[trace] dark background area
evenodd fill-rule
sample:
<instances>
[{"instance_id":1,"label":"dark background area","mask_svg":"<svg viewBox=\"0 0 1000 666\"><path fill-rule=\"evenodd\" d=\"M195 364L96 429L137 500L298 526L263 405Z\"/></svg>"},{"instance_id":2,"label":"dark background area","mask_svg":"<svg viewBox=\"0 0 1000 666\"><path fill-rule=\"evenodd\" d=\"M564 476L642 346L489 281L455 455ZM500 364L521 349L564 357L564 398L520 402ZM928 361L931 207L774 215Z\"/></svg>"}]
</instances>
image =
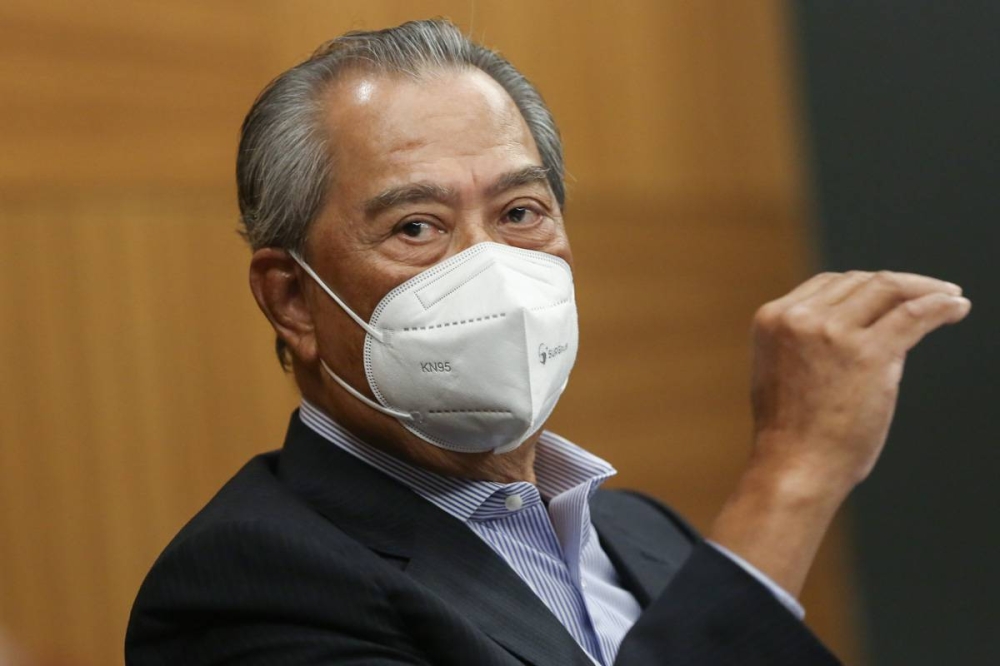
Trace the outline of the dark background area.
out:
<instances>
[{"instance_id":1,"label":"dark background area","mask_svg":"<svg viewBox=\"0 0 1000 666\"><path fill-rule=\"evenodd\" d=\"M1000 2L851 1L793 2L800 54L800 71L811 153L817 235L825 269L881 268L930 274L961 284L973 303L972 314L962 325L934 333L909 356L896 417L884 455L872 476L857 491L850 505L862 599L860 619L873 665L1000 664L995 628L1000 616L1000 541L997 480L1000 463L1000 425L995 417L1000 353L997 342L1000 318L997 302L1000 201Z\"/></svg>"}]
</instances>

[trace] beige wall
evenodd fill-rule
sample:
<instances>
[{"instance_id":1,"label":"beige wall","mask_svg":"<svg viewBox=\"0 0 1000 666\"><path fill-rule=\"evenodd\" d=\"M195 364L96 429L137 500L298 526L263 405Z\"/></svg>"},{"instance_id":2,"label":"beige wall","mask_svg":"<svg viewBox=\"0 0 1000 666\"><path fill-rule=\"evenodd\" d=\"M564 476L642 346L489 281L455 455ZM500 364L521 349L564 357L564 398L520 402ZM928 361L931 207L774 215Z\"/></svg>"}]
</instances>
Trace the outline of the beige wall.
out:
<instances>
[{"instance_id":1,"label":"beige wall","mask_svg":"<svg viewBox=\"0 0 1000 666\"><path fill-rule=\"evenodd\" d=\"M759 0L581 2L528 0L485 1L99 2L7 0L0 4L0 625L30 647L88 666L121 663L121 642L132 598L150 563L172 535L250 455L278 446L296 394L273 360L271 333L245 286L248 253L236 235L233 164L239 122L262 84L344 29L386 26L410 18L444 14L503 52L538 84L562 124L570 175L568 219L577 262L583 349L553 427L613 461L621 472L615 483L644 489L680 507L699 527L706 527L738 473L749 446L747 328L755 306L784 292L807 273L809 264L783 5ZM844 657L856 664L849 582L839 537L824 548L804 598L811 624Z\"/></svg>"}]
</instances>

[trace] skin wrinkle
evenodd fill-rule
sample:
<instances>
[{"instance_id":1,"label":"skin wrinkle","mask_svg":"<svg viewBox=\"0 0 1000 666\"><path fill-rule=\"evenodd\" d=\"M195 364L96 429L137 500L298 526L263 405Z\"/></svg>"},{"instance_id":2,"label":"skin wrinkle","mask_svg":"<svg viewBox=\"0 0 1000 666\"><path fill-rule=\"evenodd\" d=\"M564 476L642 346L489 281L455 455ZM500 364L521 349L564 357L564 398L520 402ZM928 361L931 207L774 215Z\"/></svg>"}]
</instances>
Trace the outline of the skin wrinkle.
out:
<instances>
[{"instance_id":1,"label":"skin wrinkle","mask_svg":"<svg viewBox=\"0 0 1000 666\"><path fill-rule=\"evenodd\" d=\"M432 182L417 182L387 189L365 202L361 207L367 217L372 218L394 207L410 203L419 203L429 201L436 201L444 203L450 203L458 198L458 193L452 188L444 187ZM486 188L486 195L495 196L518 187L535 184L547 187L548 169L536 166L530 166L503 174Z\"/></svg>"}]
</instances>

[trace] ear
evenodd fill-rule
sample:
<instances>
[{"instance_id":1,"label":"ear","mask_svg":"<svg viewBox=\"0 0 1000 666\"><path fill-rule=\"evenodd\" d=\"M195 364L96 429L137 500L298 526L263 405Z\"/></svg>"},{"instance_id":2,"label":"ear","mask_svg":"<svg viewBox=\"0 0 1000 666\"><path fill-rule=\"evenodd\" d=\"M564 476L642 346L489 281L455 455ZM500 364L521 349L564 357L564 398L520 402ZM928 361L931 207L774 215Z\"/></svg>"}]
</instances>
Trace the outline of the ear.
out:
<instances>
[{"instance_id":1,"label":"ear","mask_svg":"<svg viewBox=\"0 0 1000 666\"><path fill-rule=\"evenodd\" d=\"M276 333L286 344L294 357L309 365L317 360L317 348L313 315L305 296L302 280L306 279L296 263L287 251L275 248L262 248L254 252L251 260L249 276L250 286L258 305L270 322Z\"/></svg>"}]
</instances>

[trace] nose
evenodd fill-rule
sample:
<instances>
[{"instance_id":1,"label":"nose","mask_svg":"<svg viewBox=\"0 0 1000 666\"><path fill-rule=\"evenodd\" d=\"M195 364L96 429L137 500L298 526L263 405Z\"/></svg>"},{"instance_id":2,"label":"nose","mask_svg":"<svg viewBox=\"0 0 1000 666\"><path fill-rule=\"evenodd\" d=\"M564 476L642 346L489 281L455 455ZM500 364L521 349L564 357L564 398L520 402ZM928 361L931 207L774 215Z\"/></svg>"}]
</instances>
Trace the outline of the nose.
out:
<instances>
[{"instance_id":1,"label":"nose","mask_svg":"<svg viewBox=\"0 0 1000 666\"><path fill-rule=\"evenodd\" d=\"M454 230L452 239L451 254L457 254L479 243L490 242L506 244L506 241L495 225L490 224L484 215L471 214L466 218L461 220Z\"/></svg>"}]
</instances>

